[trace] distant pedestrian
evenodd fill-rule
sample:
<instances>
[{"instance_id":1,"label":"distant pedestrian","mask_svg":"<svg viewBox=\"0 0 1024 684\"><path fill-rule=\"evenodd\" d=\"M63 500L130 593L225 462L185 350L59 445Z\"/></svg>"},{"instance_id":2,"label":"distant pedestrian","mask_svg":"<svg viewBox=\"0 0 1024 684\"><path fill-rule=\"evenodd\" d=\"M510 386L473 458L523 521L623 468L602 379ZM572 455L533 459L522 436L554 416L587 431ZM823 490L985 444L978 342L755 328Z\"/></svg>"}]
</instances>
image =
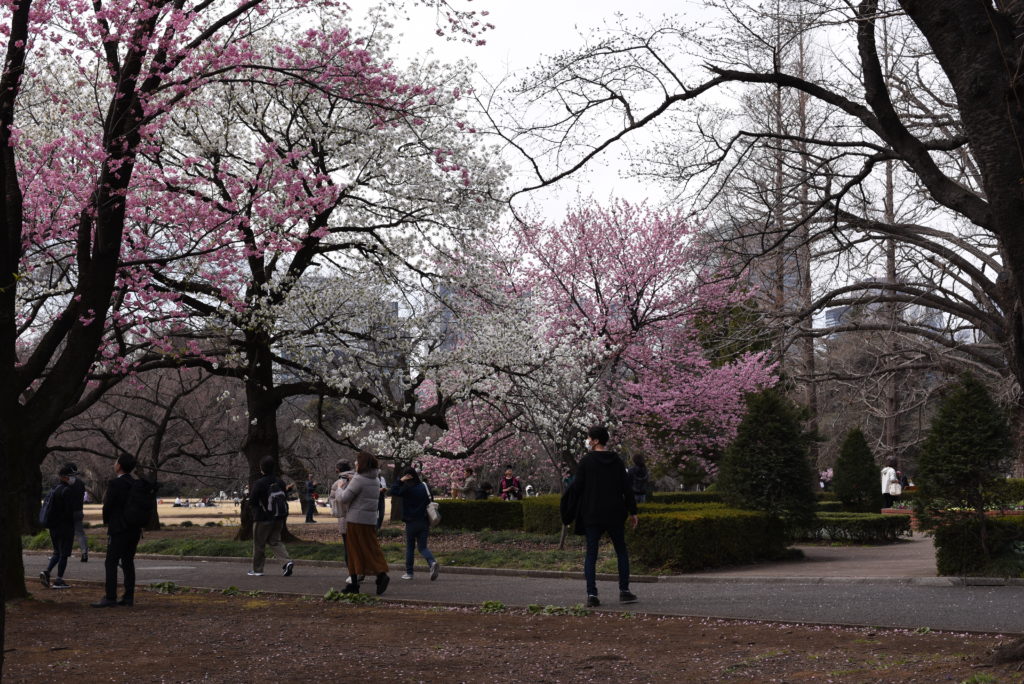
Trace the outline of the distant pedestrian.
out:
<instances>
[{"instance_id":1,"label":"distant pedestrian","mask_svg":"<svg viewBox=\"0 0 1024 684\"><path fill-rule=\"evenodd\" d=\"M305 483L306 507L306 514L305 523L315 523L314 517L316 502L316 484L313 479L313 476L310 472Z\"/></svg>"},{"instance_id":2,"label":"distant pedestrian","mask_svg":"<svg viewBox=\"0 0 1024 684\"><path fill-rule=\"evenodd\" d=\"M503 476L499 483L499 489L500 497L504 500L518 500L522 499L522 487L519 478L515 476L511 465L506 467L504 478Z\"/></svg>"},{"instance_id":3,"label":"distant pedestrian","mask_svg":"<svg viewBox=\"0 0 1024 684\"><path fill-rule=\"evenodd\" d=\"M600 538L606 532L613 544L617 558L620 603L632 603L638 600L629 587L629 558L624 536L624 524L628 513L634 530L638 523L636 502L629 476L619 455L607 449L609 434L604 426L598 425L590 428L586 442L588 452L579 463L575 476L564 497L575 519L575 532L586 536L586 552L584 564L588 607L600 606L596 581L596 563ZM568 517L563 510L563 522Z\"/></svg>"},{"instance_id":4,"label":"distant pedestrian","mask_svg":"<svg viewBox=\"0 0 1024 684\"><path fill-rule=\"evenodd\" d=\"M347 566L348 560L348 549L346 519L347 506L341 502L341 493L355 474L349 462L342 460L336 464L337 479L332 484L329 491L328 500L332 513L338 520L338 527L342 538L344 559Z\"/></svg>"},{"instance_id":5,"label":"distant pedestrian","mask_svg":"<svg viewBox=\"0 0 1024 684\"><path fill-rule=\"evenodd\" d=\"M486 500L492 495L494 487L488 482L484 482L477 491L475 498L477 500Z\"/></svg>"},{"instance_id":6,"label":"distant pedestrian","mask_svg":"<svg viewBox=\"0 0 1024 684\"><path fill-rule=\"evenodd\" d=\"M276 560L282 561L282 576L292 576L294 564L281 540L281 536L288 513L287 488L285 484L276 474L276 460L271 456L267 456L260 462L260 469L263 476L253 484L250 500L254 520L253 527L253 557L252 568L247 574L251 576L260 576L264 575L265 557L265 548L269 546Z\"/></svg>"},{"instance_id":7,"label":"distant pedestrian","mask_svg":"<svg viewBox=\"0 0 1024 684\"><path fill-rule=\"evenodd\" d=\"M645 503L647 499L647 493L649 488L650 474L646 466L644 455L638 453L633 456L633 461L634 465L628 470L631 480L632 489L636 503Z\"/></svg>"},{"instance_id":8,"label":"distant pedestrian","mask_svg":"<svg viewBox=\"0 0 1024 684\"><path fill-rule=\"evenodd\" d=\"M427 505L432 501L428 486L422 482L414 468L409 467L404 470L401 478L391 486L391 496L402 498L402 518L406 526L406 540L405 571L402 580L412 580L414 576L414 546L420 553L428 563L430 580L436 580L439 572L439 566L427 545L430 524L427 513Z\"/></svg>"},{"instance_id":9,"label":"distant pedestrian","mask_svg":"<svg viewBox=\"0 0 1024 684\"><path fill-rule=\"evenodd\" d=\"M343 593L358 593L360 576L376 575L376 594L383 594L389 585L388 565L380 546L376 531L377 510L380 486L378 478L378 460L366 452L359 452L356 461L356 474L342 492L340 501L347 506L346 519L348 550L348 570L351 578Z\"/></svg>"},{"instance_id":10,"label":"distant pedestrian","mask_svg":"<svg viewBox=\"0 0 1024 684\"><path fill-rule=\"evenodd\" d=\"M125 518L125 513L135 480L131 475L136 466L136 459L130 455L125 454L117 458L114 466L117 477L109 482L103 501L102 518L108 530L108 541L105 562L105 595L100 601L90 605L97 608L120 606L132 606L134 601L135 579L134 557L142 532L141 526L130 524ZM121 599L117 600L117 573L119 565L122 569L124 578L124 591Z\"/></svg>"},{"instance_id":11,"label":"distant pedestrian","mask_svg":"<svg viewBox=\"0 0 1024 684\"><path fill-rule=\"evenodd\" d=\"M80 550L80 562L88 562L88 539L84 531L84 505L87 494L84 483L75 463L69 463L65 466L70 469L69 484L73 492L72 499L74 514L74 533L77 539Z\"/></svg>"},{"instance_id":12,"label":"distant pedestrian","mask_svg":"<svg viewBox=\"0 0 1024 684\"><path fill-rule=\"evenodd\" d=\"M378 470L378 482L379 488L378 501L377 518L375 527L378 532L382 528L384 520L386 507L386 499L388 488L387 482L382 469Z\"/></svg>"},{"instance_id":13,"label":"distant pedestrian","mask_svg":"<svg viewBox=\"0 0 1024 684\"><path fill-rule=\"evenodd\" d=\"M893 506L895 499L901 496L902 492L902 488L897 473L897 461L894 459L889 459L886 465L881 472L881 488L883 497L884 507L889 509Z\"/></svg>"},{"instance_id":14,"label":"distant pedestrian","mask_svg":"<svg viewBox=\"0 0 1024 684\"><path fill-rule=\"evenodd\" d=\"M43 522L48 530L53 548L53 552L46 568L40 575L40 580L44 587L62 589L69 587L64 578L68 560L70 556L74 535L74 505L73 500L75 493L70 481L72 469L66 464L60 469L58 481L49 494L42 511ZM51 573L56 566L57 576L51 583Z\"/></svg>"},{"instance_id":15,"label":"distant pedestrian","mask_svg":"<svg viewBox=\"0 0 1024 684\"><path fill-rule=\"evenodd\" d=\"M473 468L467 467L464 472L464 478L461 485L456 484L453 488L453 498L470 499L476 498L478 488L477 481Z\"/></svg>"}]
</instances>

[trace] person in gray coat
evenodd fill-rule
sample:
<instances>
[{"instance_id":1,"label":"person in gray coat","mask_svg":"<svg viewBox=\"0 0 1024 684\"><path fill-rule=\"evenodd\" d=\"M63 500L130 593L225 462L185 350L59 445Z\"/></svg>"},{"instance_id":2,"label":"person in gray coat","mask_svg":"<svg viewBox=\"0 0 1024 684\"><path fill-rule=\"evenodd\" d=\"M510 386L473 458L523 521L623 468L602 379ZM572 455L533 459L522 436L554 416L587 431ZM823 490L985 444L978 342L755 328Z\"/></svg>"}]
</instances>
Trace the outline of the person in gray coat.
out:
<instances>
[{"instance_id":1,"label":"person in gray coat","mask_svg":"<svg viewBox=\"0 0 1024 684\"><path fill-rule=\"evenodd\" d=\"M340 502L347 507L345 516L347 533L349 583L342 593L359 593L359 576L376 574L376 592L379 596L385 592L389 583L388 566L377 537L376 527L380 487L378 479L378 460L366 452L359 452L356 461L356 473L341 493Z\"/></svg>"}]
</instances>

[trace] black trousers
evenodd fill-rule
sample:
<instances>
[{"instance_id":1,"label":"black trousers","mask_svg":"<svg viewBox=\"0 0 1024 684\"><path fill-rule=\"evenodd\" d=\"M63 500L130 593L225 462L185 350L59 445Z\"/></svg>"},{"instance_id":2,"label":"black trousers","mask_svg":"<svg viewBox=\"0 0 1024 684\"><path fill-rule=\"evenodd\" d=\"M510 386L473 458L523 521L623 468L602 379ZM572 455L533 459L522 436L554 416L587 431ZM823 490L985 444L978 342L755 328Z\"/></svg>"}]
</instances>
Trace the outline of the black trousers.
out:
<instances>
[{"instance_id":1,"label":"black trousers","mask_svg":"<svg viewBox=\"0 0 1024 684\"><path fill-rule=\"evenodd\" d=\"M134 558L141 535L141 530L132 530L109 535L108 540L108 546L105 561L105 591L107 599L113 601L117 600L117 570L119 564L123 570L124 578L124 598L133 599L135 586L135 571Z\"/></svg>"}]
</instances>

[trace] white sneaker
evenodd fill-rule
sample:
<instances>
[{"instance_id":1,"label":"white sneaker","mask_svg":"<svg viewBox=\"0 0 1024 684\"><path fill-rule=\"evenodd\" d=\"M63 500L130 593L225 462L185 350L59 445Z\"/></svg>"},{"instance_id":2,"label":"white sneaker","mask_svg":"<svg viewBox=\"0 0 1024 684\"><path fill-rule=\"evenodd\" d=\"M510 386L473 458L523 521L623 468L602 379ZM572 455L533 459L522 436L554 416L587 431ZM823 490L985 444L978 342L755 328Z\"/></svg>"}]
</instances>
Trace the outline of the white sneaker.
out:
<instances>
[{"instance_id":1,"label":"white sneaker","mask_svg":"<svg viewBox=\"0 0 1024 684\"><path fill-rule=\"evenodd\" d=\"M430 580L432 581L437 579L439 572L439 565L436 561L430 564Z\"/></svg>"},{"instance_id":2,"label":"white sneaker","mask_svg":"<svg viewBox=\"0 0 1024 684\"><path fill-rule=\"evenodd\" d=\"M411 580L415 577L410 573L406 573L401 576L401 579L406 580Z\"/></svg>"},{"instance_id":3,"label":"white sneaker","mask_svg":"<svg viewBox=\"0 0 1024 684\"><path fill-rule=\"evenodd\" d=\"M253 570L251 570L246 573L250 576L263 576L264 572L257 572Z\"/></svg>"}]
</instances>

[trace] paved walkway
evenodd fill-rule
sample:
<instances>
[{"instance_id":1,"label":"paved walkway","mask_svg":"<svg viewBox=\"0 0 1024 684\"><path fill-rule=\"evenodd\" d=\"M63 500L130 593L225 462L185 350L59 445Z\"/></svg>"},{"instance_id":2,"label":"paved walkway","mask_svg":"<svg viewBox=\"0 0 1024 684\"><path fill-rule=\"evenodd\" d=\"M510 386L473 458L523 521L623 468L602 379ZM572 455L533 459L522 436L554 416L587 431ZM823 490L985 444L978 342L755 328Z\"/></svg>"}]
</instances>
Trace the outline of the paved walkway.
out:
<instances>
[{"instance_id":1,"label":"paved walkway","mask_svg":"<svg viewBox=\"0 0 1024 684\"><path fill-rule=\"evenodd\" d=\"M633 587L641 602L625 606L618 604L615 578L603 576L599 584L604 609L662 614L778 621L960 631L1024 633L1024 581L967 583L953 578L935 578L933 547L929 538L917 537L908 543L879 547L804 547L806 560L766 564L672 577L635 577ZM395 567L386 597L390 600L479 605L485 601L500 601L512 607L532 604L570 606L585 600L582 578L578 573L526 572L455 568L445 568L437 582L430 582L423 567L412 582L400 580L401 570ZM276 574L248 577L249 559L206 559L151 556L137 560L138 584L142 587L167 580L183 586L223 589L233 585L243 591L255 590L320 595L330 588L343 589L345 572L340 563L297 562L294 576L286 578ZM98 555L85 565L73 557L69 565L68 582L99 583L103 574L102 556ZM25 554L26 573L31 583L45 563L41 553ZM97 586L80 586L78 590L99 595ZM278 567L269 560L268 571ZM363 589L373 591L371 581Z\"/></svg>"}]
</instances>

